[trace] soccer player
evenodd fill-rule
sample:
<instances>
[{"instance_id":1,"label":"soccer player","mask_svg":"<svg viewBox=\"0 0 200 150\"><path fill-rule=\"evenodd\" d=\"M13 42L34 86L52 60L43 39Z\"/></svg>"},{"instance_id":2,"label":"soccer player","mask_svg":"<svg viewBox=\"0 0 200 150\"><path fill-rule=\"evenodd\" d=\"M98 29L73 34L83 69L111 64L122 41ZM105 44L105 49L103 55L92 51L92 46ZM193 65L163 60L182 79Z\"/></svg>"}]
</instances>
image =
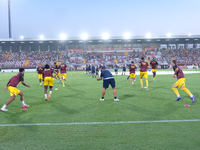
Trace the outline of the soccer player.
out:
<instances>
[{"instance_id":1,"label":"soccer player","mask_svg":"<svg viewBox=\"0 0 200 150\"><path fill-rule=\"evenodd\" d=\"M131 61L131 64L129 68L131 81L132 81L132 85L134 85L133 79L135 81L136 81L135 78L135 70L138 68L134 65L134 61Z\"/></svg>"},{"instance_id":2,"label":"soccer player","mask_svg":"<svg viewBox=\"0 0 200 150\"><path fill-rule=\"evenodd\" d=\"M153 78L154 82L156 82L155 78L157 69L157 65L159 64L157 62L154 57L153 59L150 63L150 64L152 68Z\"/></svg>"},{"instance_id":3,"label":"soccer player","mask_svg":"<svg viewBox=\"0 0 200 150\"><path fill-rule=\"evenodd\" d=\"M52 70L48 64L46 64L44 68L43 73L44 87L45 88L44 92L45 96L45 100L47 100L47 93L48 85L50 89L49 94L49 100L51 97L53 86L54 79L53 76L53 68Z\"/></svg>"},{"instance_id":4,"label":"soccer player","mask_svg":"<svg viewBox=\"0 0 200 150\"><path fill-rule=\"evenodd\" d=\"M66 72L67 68L66 63L65 65L63 60L62 59L60 66L59 65L60 71L60 75L62 80L63 88L64 86L65 88L64 81L66 81L67 76Z\"/></svg>"},{"instance_id":5,"label":"soccer player","mask_svg":"<svg viewBox=\"0 0 200 150\"><path fill-rule=\"evenodd\" d=\"M99 69L98 64L95 69L96 71L96 75L98 75Z\"/></svg>"},{"instance_id":6,"label":"soccer player","mask_svg":"<svg viewBox=\"0 0 200 150\"><path fill-rule=\"evenodd\" d=\"M20 81L24 86L30 87L30 85L27 85L24 81L24 76L25 72L24 68L20 68L19 71L19 73L11 78L7 83L4 89L4 91L7 91L7 86L8 88L8 89L10 92L10 96L11 96L9 100L5 103L1 109L1 111L8 111L8 109L6 109L7 105L9 105L14 99L15 101L15 97L18 95L22 96L21 97L21 100L23 109L21 110L27 110L26 108L30 107L28 106L30 105L25 104L24 99L24 93L17 89L17 85L18 85Z\"/></svg>"},{"instance_id":7,"label":"soccer player","mask_svg":"<svg viewBox=\"0 0 200 150\"><path fill-rule=\"evenodd\" d=\"M55 71L54 78L55 78L59 81L57 82L61 82L61 80L59 76L59 66L55 64L57 63L55 61L54 66L54 73Z\"/></svg>"},{"instance_id":8,"label":"soccer player","mask_svg":"<svg viewBox=\"0 0 200 150\"><path fill-rule=\"evenodd\" d=\"M91 65L89 63L88 70L90 76L91 73Z\"/></svg>"},{"instance_id":9,"label":"soccer player","mask_svg":"<svg viewBox=\"0 0 200 150\"><path fill-rule=\"evenodd\" d=\"M42 79L43 81L42 74L43 69L42 64L39 64L36 71L37 71L38 75L38 80L39 78L40 85L42 85Z\"/></svg>"},{"instance_id":10,"label":"soccer player","mask_svg":"<svg viewBox=\"0 0 200 150\"><path fill-rule=\"evenodd\" d=\"M122 72L122 76L124 72L124 76L125 75L126 69L126 65L124 61Z\"/></svg>"},{"instance_id":11,"label":"soccer player","mask_svg":"<svg viewBox=\"0 0 200 150\"><path fill-rule=\"evenodd\" d=\"M141 57L141 59L139 65L140 71L140 75L141 89L143 89L143 83L142 78L144 77L146 81L146 87L148 91L148 75L147 70L149 67L147 62L145 60L144 62L144 57Z\"/></svg>"},{"instance_id":12,"label":"soccer player","mask_svg":"<svg viewBox=\"0 0 200 150\"><path fill-rule=\"evenodd\" d=\"M86 74L88 74L88 72L89 68L87 67L89 67L87 63L86 65Z\"/></svg>"},{"instance_id":13,"label":"soccer player","mask_svg":"<svg viewBox=\"0 0 200 150\"><path fill-rule=\"evenodd\" d=\"M118 75L118 66L115 62L115 67L114 65L115 69L114 70L116 75Z\"/></svg>"},{"instance_id":14,"label":"soccer player","mask_svg":"<svg viewBox=\"0 0 200 150\"><path fill-rule=\"evenodd\" d=\"M93 63L92 66L92 76L94 79L94 74L96 79L95 67Z\"/></svg>"},{"instance_id":15,"label":"soccer player","mask_svg":"<svg viewBox=\"0 0 200 150\"><path fill-rule=\"evenodd\" d=\"M172 60L171 64L172 64L174 72L175 72L173 76L172 74L172 78L173 78L177 77L178 81L172 86L172 90L174 91L177 96L177 99L174 101L178 101L182 98L181 97L177 89L177 88L181 88L181 90L185 92L191 97L192 101L192 104L195 100L196 96L192 95L192 94L185 86L185 77L182 71L176 63L177 63L176 60Z\"/></svg>"},{"instance_id":16,"label":"soccer player","mask_svg":"<svg viewBox=\"0 0 200 150\"><path fill-rule=\"evenodd\" d=\"M114 101L119 101L118 97L117 99L117 94L116 90L115 81L113 76L110 71L103 69L103 68L101 65L99 68L99 78L96 80L98 81L103 79L103 83L102 98L101 97L100 101L104 101L104 97L106 92L106 90L109 86L109 84L111 85L113 89Z\"/></svg>"}]
</instances>

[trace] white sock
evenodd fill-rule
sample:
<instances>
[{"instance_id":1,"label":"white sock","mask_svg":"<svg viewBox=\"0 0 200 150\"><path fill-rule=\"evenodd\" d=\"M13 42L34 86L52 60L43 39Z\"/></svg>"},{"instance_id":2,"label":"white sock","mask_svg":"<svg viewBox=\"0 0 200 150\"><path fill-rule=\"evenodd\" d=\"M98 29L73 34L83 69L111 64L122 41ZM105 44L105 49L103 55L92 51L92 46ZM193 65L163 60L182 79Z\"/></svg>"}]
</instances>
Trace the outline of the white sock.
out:
<instances>
[{"instance_id":1,"label":"white sock","mask_svg":"<svg viewBox=\"0 0 200 150\"><path fill-rule=\"evenodd\" d=\"M194 95L190 95L191 99L193 96Z\"/></svg>"},{"instance_id":2,"label":"white sock","mask_svg":"<svg viewBox=\"0 0 200 150\"><path fill-rule=\"evenodd\" d=\"M47 94L45 94L45 98L47 98Z\"/></svg>"},{"instance_id":3,"label":"white sock","mask_svg":"<svg viewBox=\"0 0 200 150\"><path fill-rule=\"evenodd\" d=\"M7 105L5 103L2 108L3 109L5 109Z\"/></svg>"},{"instance_id":4,"label":"white sock","mask_svg":"<svg viewBox=\"0 0 200 150\"><path fill-rule=\"evenodd\" d=\"M132 83L133 85L133 82Z\"/></svg>"},{"instance_id":5,"label":"white sock","mask_svg":"<svg viewBox=\"0 0 200 150\"><path fill-rule=\"evenodd\" d=\"M177 97L180 97L180 95L177 95Z\"/></svg>"},{"instance_id":6,"label":"white sock","mask_svg":"<svg viewBox=\"0 0 200 150\"><path fill-rule=\"evenodd\" d=\"M50 94L52 94L52 91L49 91Z\"/></svg>"},{"instance_id":7,"label":"white sock","mask_svg":"<svg viewBox=\"0 0 200 150\"><path fill-rule=\"evenodd\" d=\"M23 106L25 105L24 101L21 101Z\"/></svg>"}]
</instances>

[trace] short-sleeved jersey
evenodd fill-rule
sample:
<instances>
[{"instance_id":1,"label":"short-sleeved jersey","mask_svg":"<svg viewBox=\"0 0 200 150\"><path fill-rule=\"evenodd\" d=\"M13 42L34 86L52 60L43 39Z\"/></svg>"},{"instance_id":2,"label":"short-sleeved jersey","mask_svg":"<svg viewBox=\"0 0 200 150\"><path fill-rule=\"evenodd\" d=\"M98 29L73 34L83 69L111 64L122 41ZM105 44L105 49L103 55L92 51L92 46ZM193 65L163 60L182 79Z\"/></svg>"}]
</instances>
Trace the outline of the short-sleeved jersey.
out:
<instances>
[{"instance_id":1,"label":"short-sleeved jersey","mask_svg":"<svg viewBox=\"0 0 200 150\"><path fill-rule=\"evenodd\" d=\"M57 64L55 68L54 66L54 69L55 73L59 73L59 66Z\"/></svg>"},{"instance_id":2,"label":"short-sleeved jersey","mask_svg":"<svg viewBox=\"0 0 200 150\"><path fill-rule=\"evenodd\" d=\"M97 65L96 67L96 71L98 71L99 70Z\"/></svg>"},{"instance_id":3,"label":"short-sleeved jersey","mask_svg":"<svg viewBox=\"0 0 200 150\"><path fill-rule=\"evenodd\" d=\"M43 74L43 79L46 77L53 77L53 69L44 69Z\"/></svg>"},{"instance_id":4,"label":"short-sleeved jersey","mask_svg":"<svg viewBox=\"0 0 200 150\"><path fill-rule=\"evenodd\" d=\"M133 73L135 74L135 70L138 68L133 64L131 64L129 68L130 72L130 74Z\"/></svg>"},{"instance_id":5,"label":"short-sleeved jersey","mask_svg":"<svg viewBox=\"0 0 200 150\"><path fill-rule=\"evenodd\" d=\"M118 65L115 65L115 68L118 69Z\"/></svg>"},{"instance_id":6,"label":"short-sleeved jersey","mask_svg":"<svg viewBox=\"0 0 200 150\"><path fill-rule=\"evenodd\" d=\"M181 68L176 65L175 66L174 64L173 69L175 71L177 67L178 69L178 71L176 75L177 77L177 79L184 78L185 78L184 73L183 75L182 69L179 69Z\"/></svg>"},{"instance_id":7,"label":"short-sleeved jersey","mask_svg":"<svg viewBox=\"0 0 200 150\"><path fill-rule=\"evenodd\" d=\"M17 87L17 86L20 81L24 81L24 75L22 73L18 73L18 74L12 77L10 82L9 86Z\"/></svg>"},{"instance_id":8,"label":"short-sleeved jersey","mask_svg":"<svg viewBox=\"0 0 200 150\"><path fill-rule=\"evenodd\" d=\"M66 73L66 66L67 68L66 64L62 63L59 67L60 69L60 73Z\"/></svg>"},{"instance_id":9,"label":"short-sleeved jersey","mask_svg":"<svg viewBox=\"0 0 200 150\"><path fill-rule=\"evenodd\" d=\"M147 72L148 63L145 61L141 61L140 64L141 64L140 68L140 72Z\"/></svg>"},{"instance_id":10,"label":"short-sleeved jersey","mask_svg":"<svg viewBox=\"0 0 200 150\"><path fill-rule=\"evenodd\" d=\"M103 65L102 69L106 69L105 65Z\"/></svg>"},{"instance_id":11,"label":"short-sleeved jersey","mask_svg":"<svg viewBox=\"0 0 200 150\"><path fill-rule=\"evenodd\" d=\"M123 64L123 68L126 68L126 64Z\"/></svg>"},{"instance_id":12,"label":"short-sleeved jersey","mask_svg":"<svg viewBox=\"0 0 200 150\"><path fill-rule=\"evenodd\" d=\"M92 71L95 71L95 66L92 66Z\"/></svg>"},{"instance_id":13,"label":"short-sleeved jersey","mask_svg":"<svg viewBox=\"0 0 200 150\"><path fill-rule=\"evenodd\" d=\"M114 78L110 71L102 69L100 72L99 76L103 78L105 79L103 80L106 80Z\"/></svg>"},{"instance_id":14,"label":"short-sleeved jersey","mask_svg":"<svg viewBox=\"0 0 200 150\"><path fill-rule=\"evenodd\" d=\"M42 74L43 70L44 70L43 67L39 67L39 65L37 68L38 74Z\"/></svg>"},{"instance_id":15,"label":"short-sleeved jersey","mask_svg":"<svg viewBox=\"0 0 200 150\"><path fill-rule=\"evenodd\" d=\"M150 64L152 68L153 69L157 69L157 65L158 65L157 61L151 61Z\"/></svg>"}]
</instances>

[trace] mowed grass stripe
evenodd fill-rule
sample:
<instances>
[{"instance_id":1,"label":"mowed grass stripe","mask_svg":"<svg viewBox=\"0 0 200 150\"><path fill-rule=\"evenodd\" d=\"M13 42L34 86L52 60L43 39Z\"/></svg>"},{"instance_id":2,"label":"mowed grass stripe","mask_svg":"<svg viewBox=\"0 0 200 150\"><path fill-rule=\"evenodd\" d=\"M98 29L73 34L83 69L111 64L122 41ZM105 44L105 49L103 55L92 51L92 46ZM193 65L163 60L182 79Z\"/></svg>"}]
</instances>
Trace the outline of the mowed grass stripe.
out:
<instances>
[{"instance_id":1,"label":"mowed grass stripe","mask_svg":"<svg viewBox=\"0 0 200 150\"><path fill-rule=\"evenodd\" d=\"M149 123L166 123L170 122L168 123L175 122L200 122L200 119L195 119L191 120L163 120L147 121L124 121L108 122L82 122L66 123L40 123L24 124L0 124L0 127L17 126L53 126L68 125L66 126L71 125L90 125L107 124L132 124Z\"/></svg>"}]
</instances>

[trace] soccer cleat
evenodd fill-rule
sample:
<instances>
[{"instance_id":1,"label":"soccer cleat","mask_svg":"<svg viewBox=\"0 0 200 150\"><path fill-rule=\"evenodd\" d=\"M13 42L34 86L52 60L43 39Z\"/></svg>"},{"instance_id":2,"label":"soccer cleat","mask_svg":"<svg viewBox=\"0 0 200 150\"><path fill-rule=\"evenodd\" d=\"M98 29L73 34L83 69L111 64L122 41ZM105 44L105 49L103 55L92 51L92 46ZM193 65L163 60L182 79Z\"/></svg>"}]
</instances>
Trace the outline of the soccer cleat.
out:
<instances>
[{"instance_id":1,"label":"soccer cleat","mask_svg":"<svg viewBox=\"0 0 200 150\"><path fill-rule=\"evenodd\" d=\"M25 106L24 108L23 106L22 111L26 111L27 110Z\"/></svg>"},{"instance_id":2,"label":"soccer cleat","mask_svg":"<svg viewBox=\"0 0 200 150\"><path fill-rule=\"evenodd\" d=\"M9 111L9 110L5 108L1 108L0 111Z\"/></svg>"},{"instance_id":3,"label":"soccer cleat","mask_svg":"<svg viewBox=\"0 0 200 150\"><path fill-rule=\"evenodd\" d=\"M42 85L41 83L40 86Z\"/></svg>"},{"instance_id":4,"label":"soccer cleat","mask_svg":"<svg viewBox=\"0 0 200 150\"><path fill-rule=\"evenodd\" d=\"M129 80L129 77L127 77L127 80Z\"/></svg>"},{"instance_id":5,"label":"soccer cleat","mask_svg":"<svg viewBox=\"0 0 200 150\"><path fill-rule=\"evenodd\" d=\"M49 93L49 98L48 96L49 100L51 99L51 95Z\"/></svg>"},{"instance_id":6,"label":"soccer cleat","mask_svg":"<svg viewBox=\"0 0 200 150\"><path fill-rule=\"evenodd\" d=\"M153 81L156 82L156 80Z\"/></svg>"},{"instance_id":7,"label":"soccer cleat","mask_svg":"<svg viewBox=\"0 0 200 150\"><path fill-rule=\"evenodd\" d=\"M133 81L136 82L136 80Z\"/></svg>"},{"instance_id":8,"label":"soccer cleat","mask_svg":"<svg viewBox=\"0 0 200 150\"><path fill-rule=\"evenodd\" d=\"M115 100L114 98L114 101L118 101L120 100L116 98Z\"/></svg>"},{"instance_id":9,"label":"soccer cleat","mask_svg":"<svg viewBox=\"0 0 200 150\"><path fill-rule=\"evenodd\" d=\"M104 99L100 99L100 101L104 101Z\"/></svg>"},{"instance_id":10,"label":"soccer cleat","mask_svg":"<svg viewBox=\"0 0 200 150\"><path fill-rule=\"evenodd\" d=\"M61 82L59 80L56 82Z\"/></svg>"},{"instance_id":11,"label":"soccer cleat","mask_svg":"<svg viewBox=\"0 0 200 150\"><path fill-rule=\"evenodd\" d=\"M62 86L65 87L65 85Z\"/></svg>"},{"instance_id":12,"label":"soccer cleat","mask_svg":"<svg viewBox=\"0 0 200 150\"><path fill-rule=\"evenodd\" d=\"M196 96L194 96L190 99L192 99L192 104L195 100Z\"/></svg>"},{"instance_id":13,"label":"soccer cleat","mask_svg":"<svg viewBox=\"0 0 200 150\"><path fill-rule=\"evenodd\" d=\"M23 107L29 108L29 105L25 104Z\"/></svg>"},{"instance_id":14,"label":"soccer cleat","mask_svg":"<svg viewBox=\"0 0 200 150\"><path fill-rule=\"evenodd\" d=\"M47 98L45 98L45 100L46 102Z\"/></svg>"},{"instance_id":15,"label":"soccer cleat","mask_svg":"<svg viewBox=\"0 0 200 150\"><path fill-rule=\"evenodd\" d=\"M178 98L174 101L178 101L182 98L180 97L176 97Z\"/></svg>"},{"instance_id":16,"label":"soccer cleat","mask_svg":"<svg viewBox=\"0 0 200 150\"><path fill-rule=\"evenodd\" d=\"M141 86L141 90L142 89L145 87Z\"/></svg>"},{"instance_id":17,"label":"soccer cleat","mask_svg":"<svg viewBox=\"0 0 200 150\"><path fill-rule=\"evenodd\" d=\"M134 83L131 84L134 85Z\"/></svg>"}]
</instances>

